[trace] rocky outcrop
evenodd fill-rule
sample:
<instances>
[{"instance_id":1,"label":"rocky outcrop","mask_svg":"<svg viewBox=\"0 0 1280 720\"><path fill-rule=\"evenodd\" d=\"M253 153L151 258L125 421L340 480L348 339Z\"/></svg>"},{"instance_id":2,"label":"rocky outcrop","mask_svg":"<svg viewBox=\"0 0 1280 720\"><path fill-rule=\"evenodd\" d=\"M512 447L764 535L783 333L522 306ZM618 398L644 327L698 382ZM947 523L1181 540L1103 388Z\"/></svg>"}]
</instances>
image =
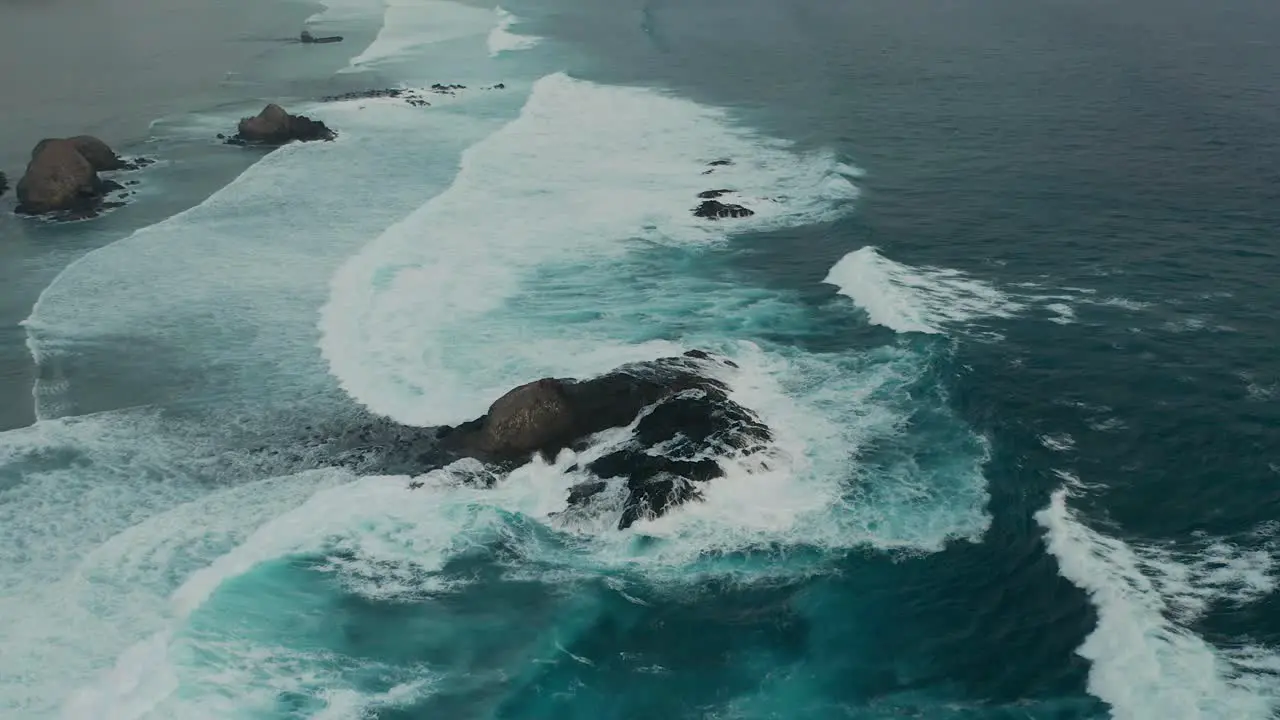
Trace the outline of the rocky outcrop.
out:
<instances>
[{"instance_id":1,"label":"rocky outcrop","mask_svg":"<svg viewBox=\"0 0 1280 720\"><path fill-rule=\"evenodd\" d=\"M24 175L17 184L16 193L18 201L17 212L24 214L42 214L61 211L81 211L92 207L111 188L98 177L94 164L83 155L75 141L68 139L48 139L40 142L34 150Z\"/></svg>"},{"instance_id":2,"label":"rocky outcrop","mask_svg":"<svg viewBox=\"0 0 1280 720\"><path fill-rule=\"evenodd\" d=\"M103 141L93 136L82 135L77 137L40 140L34 148L26 171L16 187L18 201L17 212L31 215L66 212L70 219L92 217L100 210L121 205L121 201L104 202L104 195L124 188L120 183L100 178L98 172L138 170L155 162L146 157L124 158L118 155Z\"/></svg>"},{"instance_id":3,"label":"rocky outcrop","mask_svg":"<svg viewBox=\"0 0 1280 720\"><path fill-rule=\"evenodd\" d=\"M701 498L700 485L724 474L717 459L761 450L773 434L751 411L729 398L727 385L709 375L713 367L733 364L696 350L682 356L629 365L589 380L546 378L520 386L498 399L480 419L437 431L443 448L457 455L507 465L526 461L534 452L552 456L566 448L584 449L589 439L603 431L635 425L627 439L604 455L576 469L589 472L593 479L573 487L566 498L569 512L619 512L618 527L623 529L642 519L660 515L677 504Z\"/></svg>"},{"instance_id":4,"label":"rocky outcrop","mask_svg":"<svg viewBox=\"0 0 1280 720\"><path fill-rule=\"evenodd\" d=\"M267 105L258 115L242 119L238 125L238 133L227 141L234 144L280 145L293 141L333 140L337 135L323 123L304 116L290 114L278 105L273 103Z\"/></svg>"},{"instance_id":5,"label":"rocky outcrop","mask_svg":"<svg viewBox=\"0 0 1280 720\"><path fill-rule=\"evenodd\" d=\"M498 398L480 418L451 427L429 428L407 426L363 411L339 423L340 428L307 427L308 436L294 453L299 467L338 464L362 475L419 476L448 465L447 481L483 488L507 481L509 473L539 454L552 459L565 448L578 452L578 463L566 469L582 479L565 493L563 519L610 517L619 529L662 514L683 503L701 500L706 482L724 476L723 464L752 454L767 464L773 433L751 410L732 399L728 386L716 376L737 366L730 360L695 350L680 356L630 364L588 380L546 378L521 385ZM416 480L409 487L422 487L424 480ZM279 451L259 448L274 457ZM603 432L626 428L620 433Z\"/></svg>"},{"instance_id":6,"label":"rocky outcrop","mask_svg":"<svg viewBox=\"0 0 1280 720\"><path fill-rule=\"evenodd\" d=\"M752 216L755 212L741 205L720 202L719 200L710 199L703 202L693 209L694 216L714 220L724 218L738 218Z\"/></svg>"}]
</instances>

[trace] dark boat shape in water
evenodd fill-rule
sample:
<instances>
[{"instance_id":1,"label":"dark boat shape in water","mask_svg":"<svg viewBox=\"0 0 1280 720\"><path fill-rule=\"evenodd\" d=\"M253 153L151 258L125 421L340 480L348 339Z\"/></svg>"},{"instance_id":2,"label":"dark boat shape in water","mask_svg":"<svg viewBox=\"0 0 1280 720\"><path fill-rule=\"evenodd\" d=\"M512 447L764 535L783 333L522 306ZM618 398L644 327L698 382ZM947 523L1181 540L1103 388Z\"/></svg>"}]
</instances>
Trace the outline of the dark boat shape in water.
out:
<instances>
[{"instance_id":1,"label":"dark boat shape in water","mask_svg":"<svg viewBox=\"0 0 1280 720\"><path fill-rule=\"evenodd\" d=\"M321 44L341 42L344 36L337 36L315 37L309 31L303 30L300 36L300 41L304 44Z\"/></svg>"}]
</instances>

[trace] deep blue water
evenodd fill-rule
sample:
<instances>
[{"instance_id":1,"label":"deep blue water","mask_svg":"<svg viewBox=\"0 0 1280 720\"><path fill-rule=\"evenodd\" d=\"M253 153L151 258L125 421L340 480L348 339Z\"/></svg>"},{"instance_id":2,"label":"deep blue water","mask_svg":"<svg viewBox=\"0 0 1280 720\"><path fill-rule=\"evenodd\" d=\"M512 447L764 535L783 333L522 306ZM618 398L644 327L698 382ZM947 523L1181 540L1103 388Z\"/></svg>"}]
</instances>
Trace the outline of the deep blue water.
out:
<instances>
[{"instance_id":1,"label":"deep blue water","mask_svg":"<svg viewBox=\"0 0 1280 720\"><path fill-rule=\"evenodd\" d=\"M374 101L315 106L344 135L329 147L292 147L267 156L204 204L86 256L47 287L25 327L37 361L36 426L4 434L0 512L14 532L3 561L6 610L21 618L2 639L27 679L4 683L3 705L32 717L669 718L1274 718L1280 710L1280 367L1274 359L1279 96L1273 88L1280 9L1259 3L948 2L555 2L505 4L529 40L519 48L488 35L498 16L443 3L391 7L377 43L344 75L314 79L315 87L464 81L472 90L423 110ZM457 486L453 467L421 477L427 488L408 494L405 478L355 477L301 441L365 408L426 426L474 417L504 388L543 375L586 375L690 346L722 351L742 365L729 385L781 435L766 465L732 459L706 501L621 532L605 518L560 518L574 458L529 463L487 490ZM693 222L686 199L710 186L732 186L761 216L734 226ZM735 161L702 177L710 159Z\"/></svg>"}]
</instances>

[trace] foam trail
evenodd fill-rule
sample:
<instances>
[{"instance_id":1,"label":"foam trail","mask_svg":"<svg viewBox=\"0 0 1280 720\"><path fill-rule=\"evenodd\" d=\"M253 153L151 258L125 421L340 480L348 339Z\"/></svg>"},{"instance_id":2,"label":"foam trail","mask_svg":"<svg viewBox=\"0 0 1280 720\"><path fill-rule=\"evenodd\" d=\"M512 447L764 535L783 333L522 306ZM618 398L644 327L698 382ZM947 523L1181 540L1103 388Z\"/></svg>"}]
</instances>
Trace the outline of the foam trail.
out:
<instances>
[{"instance_id":1,"label":"foam trail","mask_svg":"<svg viewBox=\"0 0 1280 720\"><path fill-rule=\"evenodd\" d=\"M1035 516L1044 529L1049 551L1057 558L1062 575L1087 592L1098 611L1098 625L1077 652L1092 662L1088 686L1090 693L1110 704L1116 720L1271 720L1280 708L1280 652L1273 648L1242 646L1231 648L1215 647L1188 628L1215 603L1248 603L1275 591L1277 562L1272 551L1245 551L1222 542L1207 543L1192 555L1177 557L1166 549L1134 545L1103 534L1085 525L1068 504L1073 488L1065 487L1053 493L1050 505Z\"/></svg>"},{"instance_id":2,"label":"foam trail","mask_svg":"<svg viewBox=\"0 0 1280 720\"><path fill-rule=\"evenodd\" d=\"M1013 317L1023 306L1009 295L988 284L954 270L930 267L915 267L895 262L881 255L875 247L867 246L848 254L832 267L824 281L837 287L839 293L848 297L867 314L871 322L902 333L945 334L948 326L962 324L986 317Z\"/></svg>"},{"instance_id":3,"label":"foam trail","mask_svg":"<svg viewBox=\"0 0 1280 720\"><path fill-rule=\"evenodd\" d=\"M513 52L527 49L534 46L541 40L537 37L513 33L510 29L519 22L518 18L499 6L494 10L499 21L488 36L487 45L490 56L495 57L505 52Z\"/></svg>"},{"instance_id":4,"label":"foam trail","mask_svg":"<svg viewBox=\"0 0 1280 720\"><path fill-rule=\"evenodd\" d=\"M556 74L538 80L519 118L465 152L454 184L365 248L334 276L329 303L321 314L322 353L348 393L379 412L416 424L452 423L478 415L506 388L541 374L595 374L624 360L654 357L659 348L614 348L541 342L519 315L537 268L550 264L622 257L643 244L694 246L723 240L726 231L769 228L834 217L857 194L843 167L828 154L801 155L786 145L733 128L721 112L651 90L602 86ZM732 186L734 199L757 210L757 216L730 224L701 220L691 215L698 191ZM735 163L707 174L709 161L731 157Z\"/></svg>"},{"instance_id":5,"label":"foam trail","mask_svg":"<svg viewBox=\"0 0 1280 720\"><path fill-rule=\"evenodd\" d=\"M386 4L383 26L373 42L359 55L351 60L344 72L353 72L413 55L429 45L475 37L483 37L494 28L494 17L492 12L468 5L442 0L385 0Z\"/></svg>"}]
</instances>

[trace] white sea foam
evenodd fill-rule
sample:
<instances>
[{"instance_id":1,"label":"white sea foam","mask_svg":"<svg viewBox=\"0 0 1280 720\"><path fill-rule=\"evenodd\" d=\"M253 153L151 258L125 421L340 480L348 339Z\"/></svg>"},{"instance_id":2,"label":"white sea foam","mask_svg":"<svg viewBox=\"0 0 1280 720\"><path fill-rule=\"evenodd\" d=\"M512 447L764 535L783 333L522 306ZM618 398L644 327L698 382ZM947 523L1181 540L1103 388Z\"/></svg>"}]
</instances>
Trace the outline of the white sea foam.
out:
<instances>
[{"instance_id":1,"label":"white sea foam","mask_svg":"<svg viewBox=\"0 0 1280 720\"><path fill-rule=\"evenodd\" d=\"M829 155L800 155L781 143L734 128L721 112L651 90L602 86L556 74L539 80L518 119L466 151L454 184L368 246L337 273L321 322L324 356L348 393L371 407L404 421L427 424L459 421L480 414L501 390L542 373L598 373L623 360L654 356L654 349L547 346L522 329L521 304L538 290L528 280L540 265L623 256L644 243L688 245L721 241L727 228L758 229L822 219L846 209L856 190ZM701 221L690 213L702 189L735 188L734 200L757 210L756 217L730 222ZM708 161L731 157L734 164L709 171Z\"/></svg>"},{"instance_id":2,"label":"white sea foam","mask_svg":"<svg viewBox=\"0 0 1280 720\"><path fill-rule=\"evenodd\" d=\"M550 462L536 459L487 488L459 482L477 472L475 461L462 461L419 477L420 489L406 490L408 478L372 477L324 487L296 507L248 522L234 506L193 505L189 511L218 517L239 527L257 526L239 544L189 575L157 617L169 618L167 627L122 656L114 669L75 697L70 708L117 708L119 715L82 714L77 717L203 717L216 715L212 709L260 707L282 688L314 697L326 683L340 684L340 676L315 676L326 663L296 651L181 632L186 623L220 593L233 592L231 581L275 561L300 555L323 558L311 567L353 593L378 601L417 601L454 591L472 580L444 573L448 562L473 549L499 543L515 553L502 564L507 578L549 581L638 572L650 589L685 585L709 574L734 576L743 581L821 571L793 558L778 563L776 554L796 545L832 549L868 546L917 552L938 550L948 538L979 538L987 523L980 457L966 457L966 464L936 468L932 478L907 458L903 467L876 474L874 488L860 489L850 467L864 445L901 432L906 422L884 398L902 392L899 382L919 370L919 359L902 351L867 360L868 372L860 374L813 357L785 358L745 344L735 354L741 368L720 371L736 400L757 410L778 436L768 453L720 460L726 477L707 484L704 499L623 531L616 530L617 512L586 517L564 514L569 487L588 478L573 468L607 452L631 432L626 428L605 432L581 456L567 450ZM193 528L186 514L145 524L136 537L169 546L176 536L153 532L153 527ZM252 487L235 495L243 503L258 502ZM152 558L156 549L128 551L130 558ZM142 708L130 716L120 708Z\"/></svg>"},{"instance_id":3,"label":"white sea foam","mask_svg":"<svg viewBox=\"0 0 1280 720\"><path fill-rule=\"evenodd\" d=\"M1247 551L1220 541L1208 541L1187 552L1121 541L1089 527L1067 503L1076 489L1070 484L1054 493L1050 505L1036 515L1045 532L1049 551L1057 558L1062 575L1087 592L1098 611L1098 625L1077 652L1090 661L1089 692L1110 704L1117 720L1270 720L1280 708L1280 649L1243 645L1216 647L1191 629L1193 623L1215 604L1247 604L1277 590L1277 547Z\"/></svg>"},{"instance_id":4,"label":"white sea foam","mask_svg":"<svg viewBox=\"0 0 1280 720\"><path fill-rule=\"evenodd\" d=\"M497 56L503 53L524 50L534 46L540 41L537 37L515 33L511 29L519 23L519 18L499 6L495 10L498 22L488 36L487 46L491 56Z\"/></svg>"},{"instance_id":5,"label":"white sea foam","mask_svg":"<svg viewBox=\"0 0 1280 720\"><path fill-rule=\"evenodd\" d=\"M1053 451L1062 452L1070 451L1075 445L1075 440L1068 434L1062 433L1051 435L1047 434L1039 436L1039 440L1044 447Z\"/></svg>"},{"instance_id":6,"label":"white sea foam","mask_svg":"<svg viewBox=\"0 0 1280 720\"><path fill-rule=\"evenodd\" d=\"M411 58L418 63L423 48L430 45L472 38L484 38L494 28L495 20L492 12L469 5L443 0L385 0L385 14L382 27L376 38L362 53L351 60L345 72L352 72L380 65L392 60Z\"/></svg>"},{"instance_id":7,"label":"white sea foam","mask_svg":"<svg viewBox=\"0 0 1280 720\"><path fill-rule=\"evenodd\" d=\"M190 428L148 412L130 412L39 423L32 427L0 434L0 618L0 647L0 714L16 717L51 717L62 698L131 644L165 626L166 599L186 572L201 566L240 543L252 527L296 504L327 483L326 477L313 475L284 478L209 493L208 482L226 482L244 469L241 459L205 441L202 428Z\"/></svg>"},{"instance_id":8,"label":"white sea foam","mask_svg":"<svg viewBox=\"0 0 1280 720\"><path fill-rule=\"evenodd\" d=\"M308 24L348 22L354 20L375 18L383 12L384 0L324 0L319 4L324 5L322 9L307 19Z\"/></svg>"},{"instance_id":9,"label":"white sea foam","mask_svg":"<svg viewBox=\"0 0 1280 720\"><path fill-rule=\"evenodd\" d=\"M866 312L871 322L904 333L943 334L949 326L968 323L989 317L1012 318L1024 305L992 285L955 270L930 267L914 267L893 261L880 254L876 248L867 246L846 255L828 273L825 282L834 285Z\"/></svg>"}]
</instances>

